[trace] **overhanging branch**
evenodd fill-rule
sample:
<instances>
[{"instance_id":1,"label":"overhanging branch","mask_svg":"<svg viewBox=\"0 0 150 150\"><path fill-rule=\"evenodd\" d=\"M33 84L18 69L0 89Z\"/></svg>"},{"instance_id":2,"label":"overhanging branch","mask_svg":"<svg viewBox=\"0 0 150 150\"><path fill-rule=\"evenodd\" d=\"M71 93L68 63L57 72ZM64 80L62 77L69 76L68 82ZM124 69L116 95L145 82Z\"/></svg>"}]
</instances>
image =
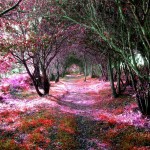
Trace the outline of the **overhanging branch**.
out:
<instances>
[{"instance_id":1,"label":"overhanging branch","mask_svg":"<svg viewBox=\"0 0 150 150\"><path fill-rule=\"evenodd\" d=\"M0 17L1 17L5 14L19 6L19 4L20 4L22 0L19 0L15 5L10 8L5 10L1 13L0 12Z\"/></svg>"}]
</instances>

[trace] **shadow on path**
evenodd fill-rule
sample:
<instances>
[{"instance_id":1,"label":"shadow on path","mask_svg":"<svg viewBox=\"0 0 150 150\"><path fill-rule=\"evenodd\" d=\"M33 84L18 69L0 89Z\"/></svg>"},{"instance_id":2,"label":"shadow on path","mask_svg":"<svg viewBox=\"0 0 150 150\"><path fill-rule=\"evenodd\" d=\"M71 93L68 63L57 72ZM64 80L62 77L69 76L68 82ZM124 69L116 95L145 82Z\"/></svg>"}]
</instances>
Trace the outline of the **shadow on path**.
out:
<instances>
[{"instance_id":1,"label":"shadow on path","mask_svg":"<svg viewBox=\"0 0 150 150\"><path fill-rule=\"evenodd\" d=\"M94 91L94 88L92 95L87 92L87 88L88 89L90 85L86 85L86 83L85 82L83 86L80 82L75 82L79 79L78 78L76 79L71 77L67 80L63 82L64 83L67 90L67 94L62 97L63 98L58 99L55 97L51 95L57 102L59 104L58 109L58 111L61 111L67 115L70 114L72 115L76 125L75 127L76 131L74 135L72 135L76 144L75 148L71 148L70 150L74 149L77 150L108 150L110 149L108 143L103 142L102 140L102 136L106 134L107 130L110 128L109 125L101 121L96 121L94 118L95 113L99 112L98 106L97 104L101 102L97 102L97 99L99 99L99 94ZM57 137L57 135L53 135L53 137ZM69 149L70 148L66 149L69 150Z\"/></svg>"}]
</instances>

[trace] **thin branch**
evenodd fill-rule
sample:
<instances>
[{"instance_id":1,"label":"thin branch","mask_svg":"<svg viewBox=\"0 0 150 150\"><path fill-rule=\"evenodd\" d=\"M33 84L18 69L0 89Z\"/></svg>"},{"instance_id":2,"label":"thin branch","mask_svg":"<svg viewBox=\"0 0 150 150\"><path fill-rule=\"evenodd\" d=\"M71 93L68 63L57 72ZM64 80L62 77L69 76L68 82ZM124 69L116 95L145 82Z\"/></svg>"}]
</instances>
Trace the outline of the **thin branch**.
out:
<instances>
[{"instance_id":1,"label":"thin branch","mask_svg":"<svg viewBox=\"0 0 150 150\"><path fill-rule=\"evenodd\" d=\"M22 0L19 0L15 5L10 8L5 10L1 13L0 12L0 17L1 17L5 14L18 7Z\"/></svg>"}]
</instances>

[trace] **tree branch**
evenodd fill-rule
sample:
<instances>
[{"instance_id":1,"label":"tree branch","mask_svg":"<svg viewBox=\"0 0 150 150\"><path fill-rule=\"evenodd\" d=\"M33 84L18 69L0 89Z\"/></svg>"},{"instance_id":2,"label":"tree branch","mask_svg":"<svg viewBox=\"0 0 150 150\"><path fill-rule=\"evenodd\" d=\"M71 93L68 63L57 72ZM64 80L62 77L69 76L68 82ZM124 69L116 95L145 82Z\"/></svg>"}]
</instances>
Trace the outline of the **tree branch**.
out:
<instances>
[{"instance_id":1,"label":"tree branch","mask_svg":"<svg viewBox=\"0 0 150 150\"><path fill-rule=\"evenodd\" d=\"M5 10L1 13L0 12L0 17L1 17L5 14L19 6L19 4L20 4L22 0L19 0L15 5L10 8Z\"/></svg>"}]
</instances>

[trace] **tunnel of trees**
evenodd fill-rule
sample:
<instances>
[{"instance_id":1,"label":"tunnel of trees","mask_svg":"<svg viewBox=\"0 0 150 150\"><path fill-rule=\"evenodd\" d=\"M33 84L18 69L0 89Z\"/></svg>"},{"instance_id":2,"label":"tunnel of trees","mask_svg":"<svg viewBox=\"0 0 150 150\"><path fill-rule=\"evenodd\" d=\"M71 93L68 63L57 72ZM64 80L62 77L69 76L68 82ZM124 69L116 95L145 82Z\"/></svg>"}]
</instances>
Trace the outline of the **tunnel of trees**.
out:
<instances>
[{"instance_id":1,"label":"tunnel of trees","mask_svg":"<svg viewBox=\"0 0 150 150\"><path fill-rule=\"evenodd\" d=\"M85 82L87 74L92 76L90 77L97 77L101 80L110 81L111 85L112 94L114 97L118 97L125 91L127 86L131 86L136 96L137 103L142 114L145 115L150 115L150 34L150 8L149 10L150 1L146 0L130 0L126 1L122 0L82 0L78 1L74 0L29 0L11 1L13 2L7 1L0 3L0 53L3 58L1 57L0 63L1 71L5 71L9 69L9 67L4 67L3 63L4 58L9 55L14 58L8 60L8 64L11 65L13 59L24 66L31 79L34 86L39 96L44 96L48 94L50 89L50 80L59 81L59 77L63 77L68 67L73 64L77 64L81 68L81 72L85 74ZM39 90L43 88L43 92Z\"/></svg>"}]
</instances>

